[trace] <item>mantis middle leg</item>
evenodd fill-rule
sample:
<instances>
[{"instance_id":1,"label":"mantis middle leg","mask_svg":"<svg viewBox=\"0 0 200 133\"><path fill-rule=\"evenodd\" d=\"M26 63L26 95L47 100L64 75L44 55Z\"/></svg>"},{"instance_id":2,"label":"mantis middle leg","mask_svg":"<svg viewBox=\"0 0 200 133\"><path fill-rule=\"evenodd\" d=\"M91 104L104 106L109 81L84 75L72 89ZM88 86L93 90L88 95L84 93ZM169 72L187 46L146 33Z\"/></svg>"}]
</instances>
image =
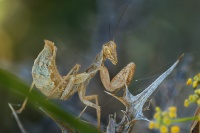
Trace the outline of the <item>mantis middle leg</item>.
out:
<instances>
[{"instance_id":1,"label":"mantis middle leg","mask_svg":"<svg viewBox=\"0 0 200 133\"><path fill-rule=\"evenodd\" d=\"M83 82L78 89L78 92L80 100L87 106L89 106L96 109L97 113L97 124L98 122L97 128L100 129L100 115L101 113L100 106L98 106L98 96L96 95L85 96L86 87ZM90 100L92 100L95 99L95 103L97 104L92 103ZM84 111L80 112L83 113L83 112Z\"/></svg>"},{"instance_id":2,"label":"mantis middle leg","mask_svg":"<svg viewBox=\"0 0 200 133\"><path fill-rule=\"evenodd\" d=\"M76 80L76 76L80 67L79 63L78 65L77 63L69 72L66 76L63 77L62 81L60 81L60 82L57 86L50 94L48 97L49 98L51 98L57 91L62 91L61 93L61 97L60 95L59 99L66 100L71 96L78 90L76 89L74 89L74 85ZM61 87L61 90L60 89Z\"/></svg>"}]
</instances>

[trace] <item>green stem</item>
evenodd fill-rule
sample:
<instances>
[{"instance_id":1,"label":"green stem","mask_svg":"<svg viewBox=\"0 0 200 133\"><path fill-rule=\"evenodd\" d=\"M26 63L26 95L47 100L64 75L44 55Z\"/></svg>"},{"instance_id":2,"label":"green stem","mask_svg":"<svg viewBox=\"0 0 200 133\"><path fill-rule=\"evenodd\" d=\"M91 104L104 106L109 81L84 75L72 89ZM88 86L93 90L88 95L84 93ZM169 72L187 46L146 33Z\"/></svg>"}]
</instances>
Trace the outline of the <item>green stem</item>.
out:
<instances>
[{"instance_id":1,"label":"green stem","mask_svg":"<svg viewBox=\"0 0 200 133\"><path fill-rule=\"evenodd\" d=\"M189 117L177 119L172 120L171 122L174 123L185 122L189 121L196 120L200 117L196 116L192 116L194 117Z\"/></svg>"}]
</instances>

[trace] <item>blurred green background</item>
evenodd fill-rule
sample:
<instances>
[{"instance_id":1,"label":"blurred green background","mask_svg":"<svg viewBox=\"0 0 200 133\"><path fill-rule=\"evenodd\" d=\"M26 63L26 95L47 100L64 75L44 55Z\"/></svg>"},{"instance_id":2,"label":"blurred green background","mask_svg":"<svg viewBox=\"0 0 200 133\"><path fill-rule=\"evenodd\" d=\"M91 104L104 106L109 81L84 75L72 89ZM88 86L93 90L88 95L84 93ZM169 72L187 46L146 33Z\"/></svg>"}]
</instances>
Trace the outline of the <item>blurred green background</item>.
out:
<instances>
[{"instance_id":1,"label":"blurred green background","mask_svg":"<svg viewBox=\"0 0 200 133\"><path fill-rule=\"evenodd\" d=\"M31 70L34 60L43 48L44 44L44 39L48 39L54 42L58 49L56 62L60 73L64 75L77 63L81 64L81 72L85 71L93 61L96 54L100 51L103 44L113 38L120 16L125 7L129 1L123 0L77 0L73 1L67 0L63 1L47 0L0 0L0 67L10 71L18 76L28 84L32 83ZM133 82L129 88L133 94L139 93L153 81L156 77L167 69L182 53L186 53L184 59L177 68L165 82L160 87L162 90L158 92L153 100L151 110L144 113L148 118L152 120L153 107L158 106L164 109L171 105L178 105L178 115L180 117L193 115L196 105L183 110L183 100L191 91L185 85L185 80L198 72L200 67L199 59L200 51L199 38L200 32L200 1L176 0L155 0L151 1L145 0L130 0L132 1L126 10L118 27L115 37L115 41L117 44L118 57L119 61L116 67L109 62L105 62L113 78L123 67L130 62L134 62L137 67ZM40 133L47 132L51 133L60 132L60 130L54 122L40 111L37 106L33 107L29 105L25 111L19 116L24 126L28 132L32 133L36 132ZM104 93L104 89L100 80L98 73L88 86L87 95L94 94L98 94L102 112L102 129L106 127L108 114L116 112L119 120L122 115L120 110L124 108L122 104ZM0 87L0 132L5 133L15 133L20 132L7 104L8 102L15 103L21 103L24 97L7 91L2 87ZM67 101L53 100L67 111L72 113L76 117L84 107L77 95L77 94ZM94 109L88 108L82 118L92 123L96 123L96 113ZM157 132L148 130L148 122L137 122L139 123L134 130L136 132ZM189 132L190 123L180 124L182 133ZM109 35L109 24L110 26L110 36Z\"/></svg>"}]
</instances>

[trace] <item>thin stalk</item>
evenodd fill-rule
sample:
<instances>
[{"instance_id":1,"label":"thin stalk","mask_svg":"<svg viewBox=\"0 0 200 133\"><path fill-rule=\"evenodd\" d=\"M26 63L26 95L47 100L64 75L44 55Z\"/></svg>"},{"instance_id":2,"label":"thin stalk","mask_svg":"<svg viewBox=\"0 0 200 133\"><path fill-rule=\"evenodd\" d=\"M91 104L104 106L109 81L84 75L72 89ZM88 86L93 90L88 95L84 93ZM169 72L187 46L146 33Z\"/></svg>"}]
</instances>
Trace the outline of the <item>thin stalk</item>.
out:
<instances>
[{"instance_id":1,"label":"thin stalk","mask_svg":"<svg viewBox=\"0 0 200 133\"><path fill-rule=\"evenodd\" d=\"M24 128L19 119L17 113L16 115L16 111L15 111L10 103L8 103L8 105L10 108L13 114L13 116L14 116L17 123L22 133L27 133Z\"/></svg>"},{"instance_id":2,"label":"thin stalk","mask_svg":"<svg viewBox=\"0 0 200 133\"><path fill-rule=\"evenodd\" d=\"M197 116L192 116L194 117L189 117L183 118L175 119L170 122L174 123L177 123L190 121L194 120L198 120L200 118Z\"/></svg>"}]
</instances>

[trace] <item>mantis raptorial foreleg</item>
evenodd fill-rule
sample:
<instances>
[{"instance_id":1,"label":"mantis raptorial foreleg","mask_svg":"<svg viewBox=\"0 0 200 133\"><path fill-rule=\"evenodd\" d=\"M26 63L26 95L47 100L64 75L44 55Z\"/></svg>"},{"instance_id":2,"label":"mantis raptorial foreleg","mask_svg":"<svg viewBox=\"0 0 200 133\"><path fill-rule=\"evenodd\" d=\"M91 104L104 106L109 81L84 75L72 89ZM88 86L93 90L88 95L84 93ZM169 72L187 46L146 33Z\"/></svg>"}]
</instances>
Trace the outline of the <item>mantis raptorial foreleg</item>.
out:
<instances>
[{"instance_id":1,"label":"mantis raptorial foreleg","mask_svg":"<svg viewBox=\"0 0 200 133\"><path fill-rule=\"evenodd\" d=\"M104 65L101 66L100 73L101 80L104 86L107 91L112 92L117 91L123 87L129 85L131 81L135 71L136 66L135 64L131 62L132 63L130 63L125 67L110 81L110 78L108 70Z\"/></svg>"},{"instance_id":2,"label":"mantis raptorial foreleg","mask_svg":"<svg viewBox=\"0 0 200 133\"><path fill-rule=\"evenodd\" d=\"M21 109L16 110L16 113L20 113L25 109L28 99L28 97L26 97L22 104L23 105L19 108ZM34 86L34 82L33 81L29 90L29 94L31 92Z\"/></svg>"}]
</instances>

